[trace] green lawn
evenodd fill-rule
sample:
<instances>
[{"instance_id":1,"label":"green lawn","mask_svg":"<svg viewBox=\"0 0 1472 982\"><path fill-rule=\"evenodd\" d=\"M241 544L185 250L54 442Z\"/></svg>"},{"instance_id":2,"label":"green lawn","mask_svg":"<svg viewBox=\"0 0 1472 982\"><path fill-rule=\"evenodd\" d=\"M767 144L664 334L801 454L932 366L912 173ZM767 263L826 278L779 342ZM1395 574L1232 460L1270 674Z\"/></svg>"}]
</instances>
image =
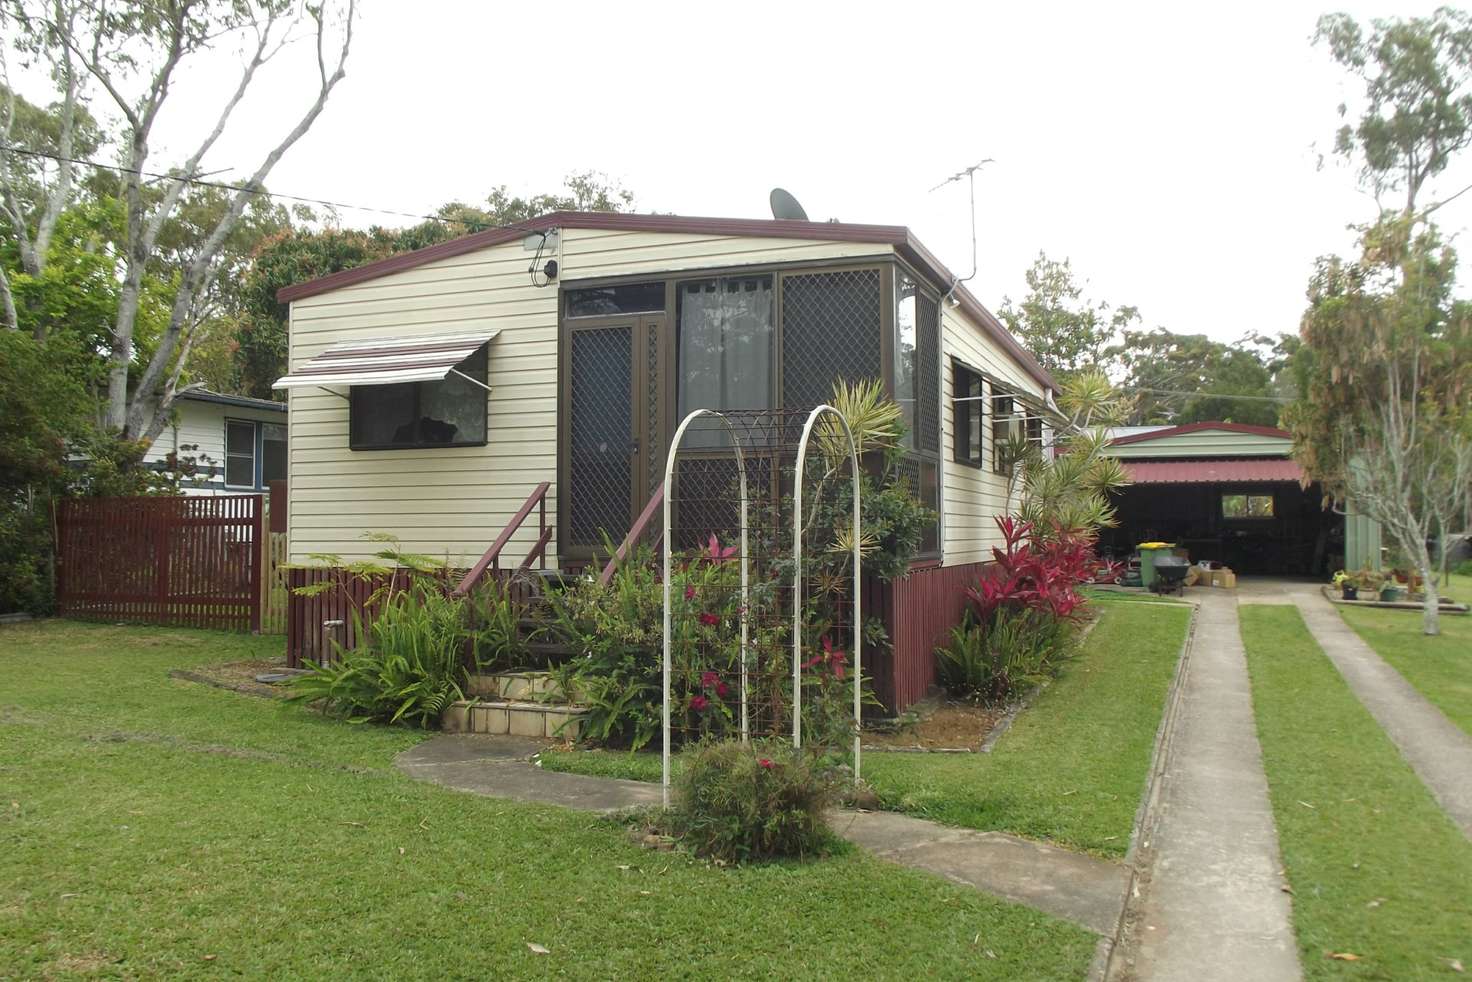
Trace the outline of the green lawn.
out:
<instances>
[{"instance_id":1,"label":"green lawn","mask_svg":"<svg viewBox=\"0 0 1472 982\"><path fill-rule=\"evenodd\" d=\"M1443 813L1375 721L1354 696L1312 638L1295 607L1243 606L1239 613L1247 652L1257 721L1285 871L1293 889L1293 917L1305 973L1311 979L1409 979L1457 977L1450 960L1472 967L1472 845ZM1357 955L1354 962L1329 959L1329 952Z\"/></svg>"},{"instance_id":2,"label":"green lawn","mask_svg":"<svg viewBox=\"0 0 1472 982\"><path fill-rule=\"evenodd\" d=\"M571 811L474 797L410 781L391 768L392 755L422 738L407 731L336 723L294 707L165 678L167 669L275 653L282 642L207 633L49 623L0 628L0 790L0 977L182 975L440 977L830 976L883 974L1081 979L1095 940L1084 930L849 850L822 862L716 869L682 855L642 851L606 821Z\"/></svg>"},{"instance_id":3,"label":"green lawn","mask_svg":"<svg viewBox=\"0 0 1472 982\"><path fill-rule=\"evenodd\" d=\"M1189 619L1189 607L1145 605L1133 600L1099 600L1100 621L1084 643L1083 651L1019 718L990 754L926 754L870 753L864 756L863 773L888 807L958 826L1006 831L1112 857L1124 855L1147 775L1156 733ZM572 751L543 754L543 767L655 781L661 777L658 755Z\"/></svg>"},{"instance_id":4,"label":"green lawn","mask_svg":"<svg viewBox=\"0 0 1472 982\"><path fill-rule=\"evenodd\" d=\"M1371 647L1454 723L1472 735L1472 616L1443 616L1439 618L1442 634L1427 638L1421 631L1421 616L1416 612L1339 607L1343 618ZM1463 602L1472 602L1472 578L1454 576L1446 593Z\"/></svg>"}]
</instances>

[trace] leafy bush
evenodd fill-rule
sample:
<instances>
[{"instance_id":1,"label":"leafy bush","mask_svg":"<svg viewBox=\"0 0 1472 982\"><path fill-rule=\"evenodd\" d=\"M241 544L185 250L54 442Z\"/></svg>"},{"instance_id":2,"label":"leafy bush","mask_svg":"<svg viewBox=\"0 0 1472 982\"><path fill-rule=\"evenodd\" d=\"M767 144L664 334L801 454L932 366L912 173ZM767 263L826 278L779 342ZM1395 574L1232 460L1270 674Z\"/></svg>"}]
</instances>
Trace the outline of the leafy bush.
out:
<instances>
[{"instance_id":1,"label":"leafy bush","mask_svg":"<svg viewBox=\"0 0 1472 982\"><path fill-rule=\"evenodd\" d=\"M1472 577L1472 559L1467 559L1458 564L1454 571L1458 575Z\"/></svg>"},{"instance_id":2,"label":"leafy bush","mask_svg":"<svg viewBox=\"0 0 1472 982\"><path fill-rule=\"evenodd\" d=\"M26 612L39 617L52 613L55 601L51 574L52 546L50 523L45 503L19 496L13 502L0 501L0 613Z\"/></svg>"},{"instance_id":3,"label":"leafy bush","mask_svg":"<svg viewBox=\"0 0 1472 982\"><path fill-rule=\"evenodd\" d=\"M950 645L936 650L938 674L943 685L953 695L987 701L1004 701L1023 687L1034 684L1051 675L1066 651L1068 640L1068 623L1042 610L1016 610L1004 608L997 611L990 623L979 623L970 616L952 631Z\"/></svg>"},{"instance_id":4,"label":"leafy bush","mask_svg":"<svg viewBox=\"0 0 1472 982\"><path fill-rule=\"evenodd\" d=\"M530 652L519 623L527 616L527 606L513 598L505 583L494 577L486 577L465 596L464 611L465 618L464 637L466 652L478 670L493 671L530 667Z\"/></svg>"},{"instance_id":5,"label":"leafy bush","mask_svg":"<svg viewBox=\"0 0 1472 982\"><path fill-rule=\"evenodd\" d=\"M994 519L1004 539L1005 548L992 547L994 562L986 567L977 587L966 590L979 623L988 625L999 610L1038 610L1060 619L1074 618L1085 601L1077 586L1093 581L1099 565L1090 543L1077 535L1055 533L1046 539L1040 538L1032 524L1007 516Z\"/></svg>"},{"instance_id":6,"label":"leafy bush","mask_svg":"<svg viewBox=\"0 0 1472 982\"><path fill-rule=\"evenodd\" d=\"M704 743L686 755L685 766L675 785L676 798L670 827L698 855L728 863L823 854L830 847L834 837L824 822L824 813L835 801L835 786L819 759L776 741L744 744L734 741Z\"/></svg>"},{"instance_id":7,"label":"leafy bush","mask_svg":"<svg viewBox=\"0 0 1472 982\"><path fill-rule=\"evenodd\" d=\"M407 589L389 594L382 602L361 646L349 652L338 647L338 661L320 664L306 661L310 673L294 679L294 699L323 703L325 710L355 723L376 722L412 724L424 728L437 727L444 711L451 703L464 698L463 681L464 601L448 596L432 583L416 582ZM354 613L357 637L364 638L358 613Z\"/></svg>"}]
</instances>

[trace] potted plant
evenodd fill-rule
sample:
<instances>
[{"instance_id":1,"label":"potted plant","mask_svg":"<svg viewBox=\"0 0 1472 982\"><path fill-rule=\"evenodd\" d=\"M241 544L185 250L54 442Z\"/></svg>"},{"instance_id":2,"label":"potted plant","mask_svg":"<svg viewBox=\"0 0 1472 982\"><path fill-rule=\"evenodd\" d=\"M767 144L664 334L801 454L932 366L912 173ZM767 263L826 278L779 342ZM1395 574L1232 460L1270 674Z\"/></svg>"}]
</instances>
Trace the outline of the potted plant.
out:
<instances>
[{"instance_id":1,"label":"potted plant","mask_svg":"<svg viewBox=\"0 0 1472 982\"><path fill-rule=\"evenodd\" d=\"M1379 593L1379 599L1383 602L1397 602L1405 599L1407 595L1406 587L1397 582L1395 576L1393 574L1382 577Z\"/></svg>"},{"instance_id":2,"label":"potted plant","mask_svg":"<svg viewBox=\"0 0 1472 982\"><path fill-rule=\"evenodd\" d=\"M1333 585L1340 589L1343 600L1358 600L1358 587L1356 575L1349 573L1344 570L1338 570L1333 577Z\"/></svg>"},{"instance_id":3,"label":"potted plant","mask_svg":"<svg viewBox=\"0 0 1472 982\"><path fill-rule=\"evenodd\" d=\"M1358 571L1355 575L1357 592L1365 594L1368 599L1375 599L1383 584L1383 579L1380 574L1366 567Z\"/></svg>"}]
</instances>

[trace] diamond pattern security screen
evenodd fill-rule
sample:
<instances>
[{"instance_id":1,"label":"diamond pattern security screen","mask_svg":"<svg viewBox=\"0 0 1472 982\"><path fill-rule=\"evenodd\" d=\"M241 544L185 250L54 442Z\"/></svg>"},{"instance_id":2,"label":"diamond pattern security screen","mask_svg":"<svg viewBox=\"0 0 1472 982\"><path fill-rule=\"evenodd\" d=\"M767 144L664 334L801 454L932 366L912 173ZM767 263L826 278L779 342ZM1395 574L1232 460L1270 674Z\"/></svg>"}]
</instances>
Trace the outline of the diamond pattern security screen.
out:
<instances>
[{"instance_id":1,"label":"diamond pattern security screen","mask_svg":"<svg viewBox=\"0 0 1472 982\"><path fill-rule=\"evenodd\" d=\"M917 449L929 453L938 453L940 446L939 404L940 341L939 334L939 309L936 301L921 292L916 299L916 381L915 388Z\"/></svg>"},{"instance_id":2,"label":"diamond pattern security screen","mask_svg":"<svg viewBox=\"0 0 1472 982\"><path fill-rule=\"evenodd\" d=\"M566 543L577 548L602 546L604 532L617 542L630 525L633 466L633 438L630 399L633 364L633 332L629 326L577 330L570 334L570 400L567 507Z\"/></svg>"},{"instance_id":3,"label":"diamond pattern security screen","mask_svg":"<svg viewBox=\"0 0 1472 982\"><path fill-rule=\"evenodd\" d=\"M881 370L881 272L875 268L785 275L782 280L782 406L787 409L806 409L828 401L835 380L854 381L879 377Z\"/></svg>"}]
</instances>

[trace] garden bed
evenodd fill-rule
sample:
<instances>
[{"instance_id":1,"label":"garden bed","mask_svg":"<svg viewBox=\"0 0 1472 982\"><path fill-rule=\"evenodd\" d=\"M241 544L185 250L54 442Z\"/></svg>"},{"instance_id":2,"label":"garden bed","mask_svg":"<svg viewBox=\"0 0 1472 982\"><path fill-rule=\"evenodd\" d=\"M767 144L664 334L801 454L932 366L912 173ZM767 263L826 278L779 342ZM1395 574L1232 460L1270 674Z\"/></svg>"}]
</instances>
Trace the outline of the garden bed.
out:
<instances>
[{"instance_id":1,"label":"garden bed","mask_svg":"<svg viewBox=\"0 0 1472 982\"><path fill-rule=\"evenodd\" d=\"M866 730L863 735L864 750L885 751L976 751L998 723L1009 712L1006 705L989 706L968 702L946 700L937 704L919 706L910 718L903 717L896 728L883 730Z\"/></svg>"},{"instance_id":2,"label":"garden bed","mask_svg":"<svg viewBox=\"0 0 1472 982\"><path fill-rule=\"evenodd\" d=\"M1409 599L1394 601L1346 599L1331 586L1325 585L1321 587L1324 597L1336 605L1355 608L1422 611L1425 607L1420 600ZM1467 604L1454 601L1446 597L1439 597L1438 611L1445 614L1464 615L1470 612Z\"/></svg>"}]
</instances>

